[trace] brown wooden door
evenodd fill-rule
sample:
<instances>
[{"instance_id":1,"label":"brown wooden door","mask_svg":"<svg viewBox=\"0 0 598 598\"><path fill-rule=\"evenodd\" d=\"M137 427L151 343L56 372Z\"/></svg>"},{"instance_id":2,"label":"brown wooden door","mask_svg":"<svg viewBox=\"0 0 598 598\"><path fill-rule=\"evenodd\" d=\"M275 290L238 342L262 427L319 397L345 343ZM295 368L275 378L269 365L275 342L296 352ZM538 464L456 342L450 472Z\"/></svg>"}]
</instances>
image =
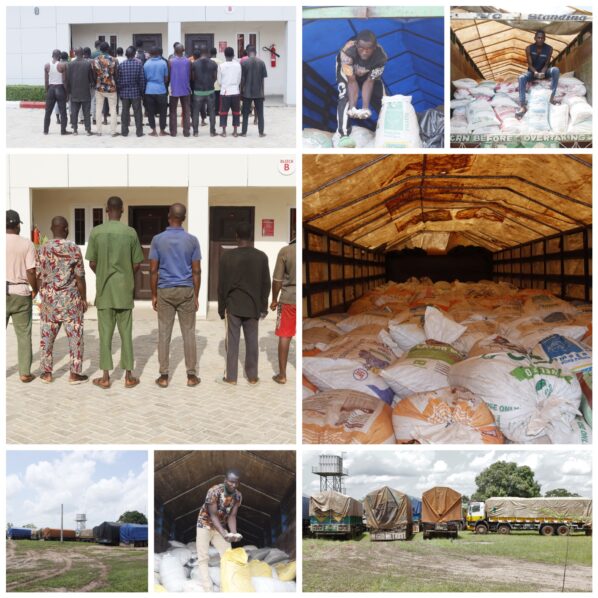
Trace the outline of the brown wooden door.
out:
<instances>
[{"instance_id":1,"label":"brown wooden door","mask_svg":"<svg viewBox=\"0 0 598 598\"><path fill-rule=\"evenodd\" d=\"M137 232L143 250L144 260L135 277L135 299L142 300L151 300L150 276L149 253L151 242L154 236L165 230L168 225L168 214L169 206L129 206L129 225L133 227Z\"/></svg>"},{"instance_id":2,"label":"brown wooden door","mask_svg":"<svg viewBox=\"0 0 598 598\"><path fill-rule=\"evenodd\" d=\"M136 46L137 41L142 41L143 43L142 47L143 51L149 53L152 47L162 48L162 34L158 33L154 34L133 34L133 46L137 47ZM165 57L168 57L168 52L165 51Z\"/></svg>"},{"instance_id":3,"label":"brown wooden door","mask_svg":"<svg viewBox=\"0 0 598 598\"><path fill-rule=\"evenodd\" d=\"M193 33L189 34L185 34L185 52L187 56L191 56L195 48L198 48L204 45L210 50L214 45L214 34L208 33L207 34L201 33Z\"/></svg>"},{"instance_id":4,"label":"brown wooden door","mask_svg":"<svg viewBox=\"0 0 598 598\"><path fill-rule=\"evenodd\" d=\"M218 283L220 258L224 252L237 247L236 236L236 225L241 222L250 222L253 231L255 226L254 217L254 207L210 207L210 245L209 262L208 301L218 301ZM253 246L254 232L252 232L251 242Z\"/></svg>"}]
</instances>

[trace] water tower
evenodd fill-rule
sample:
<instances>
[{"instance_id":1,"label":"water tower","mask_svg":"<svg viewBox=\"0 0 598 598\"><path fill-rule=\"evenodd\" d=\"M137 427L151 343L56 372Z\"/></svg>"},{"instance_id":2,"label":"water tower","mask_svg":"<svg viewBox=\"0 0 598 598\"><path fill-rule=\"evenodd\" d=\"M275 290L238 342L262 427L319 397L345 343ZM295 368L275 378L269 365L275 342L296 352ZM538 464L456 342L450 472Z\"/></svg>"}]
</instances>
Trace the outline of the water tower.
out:
<instances>
[{"instance_id":1,"label":"water tower","mask_svg":"<svg viewBox=\"0 0 598 598\"><path fill-rule=\"evenodd\" d=\"M343 466L343 457L336 455L320 455L319 460L319 465L312 467L312 472L320 477L320 491L332 490L340 493L345 494L346 490L343 477L348 476L348 471Z\"/></svg>"},{"instance_id":2,"label":"water tower","mask_svg":"<svg viewBox=\"0 0 598 598\"><path fill-rule=\"evenodd\" d=\"M75 517L76 527L76 531L79 532L86 528L86 520L87 522L86 514L76 514Z\"/></svg>"}]
</instances>

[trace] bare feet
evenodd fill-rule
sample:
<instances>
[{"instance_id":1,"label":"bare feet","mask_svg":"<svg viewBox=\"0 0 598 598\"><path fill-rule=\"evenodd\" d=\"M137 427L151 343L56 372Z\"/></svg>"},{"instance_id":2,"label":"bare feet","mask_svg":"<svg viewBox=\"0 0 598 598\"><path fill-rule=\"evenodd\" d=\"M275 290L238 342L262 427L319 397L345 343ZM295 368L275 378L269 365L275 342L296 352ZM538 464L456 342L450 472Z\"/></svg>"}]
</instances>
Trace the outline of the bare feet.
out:
<instances>
[{"instance_id":1,"label":"bare feet","mask_svg":"<svg viewBox=\"0 0 598 598\"><path fill-rule=\"evenodd\" d=\"M527 110L526 106L522 106L519 110L516 111L515 116L519 120L523 118L523 117L527 111Z\"/></svg>"},{"instance_id":2,"label":"bare feet","mask_svg":"<svg viewBox=\"0 0 598 598\"><path fill-rule=\"evenodd\" d=\"M280 385L286 384L286 377L284 377L279 374L272 376L272 379L278 384L282 384Z\"/></svg>"}]
</instances>

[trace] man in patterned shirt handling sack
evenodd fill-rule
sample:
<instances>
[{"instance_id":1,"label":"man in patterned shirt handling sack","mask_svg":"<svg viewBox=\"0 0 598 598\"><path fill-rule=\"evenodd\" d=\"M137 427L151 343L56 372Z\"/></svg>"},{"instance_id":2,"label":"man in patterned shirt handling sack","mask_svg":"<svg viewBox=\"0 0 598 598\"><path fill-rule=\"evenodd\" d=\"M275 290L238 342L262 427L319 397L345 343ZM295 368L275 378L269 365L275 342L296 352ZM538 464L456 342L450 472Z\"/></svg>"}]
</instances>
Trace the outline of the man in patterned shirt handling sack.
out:
<instances>
[{"instance_id":1,"label":"man in patterned shirt handling sack","mask_svg":"<svg viewBox=\"0 0 598 598\"><path fill-rule=\"evenodd\" d=\"M340 136L339 146L349 148L355 147L355 141L350 138L351 130L350 118L365 119L371 117L370 104L379 114L382 103L382 98L385 94L384 84L381 78L387 61L387 56L383 48L378 43L375 34L368 30L362 30L353 38L347 41L339 53L336 60L336 76L339 92L337 113L338 125L338 132ZM362 108L358 110L357 105L360 89L362 98Z\"/></svg>"},{"instance_id":2,"label":"man in patterned shirt handling sack","mask_svg":"<svg viewBox=\"0 0 598 598\"><path fill-rule=\"evenodd\" d=\"M223 483L213 486L208 490L205 501L198 513L196 546L200 579L205 592L211 592L213 587L209 572L209 547L211 543L222 556L226 550L231 548L232 542L239 542L243 536L237 532L236 516L242 501L242 496L238 489L240 482L240 477L237 471L232 469L227 471Z\"/></svg>"}]
</instances>

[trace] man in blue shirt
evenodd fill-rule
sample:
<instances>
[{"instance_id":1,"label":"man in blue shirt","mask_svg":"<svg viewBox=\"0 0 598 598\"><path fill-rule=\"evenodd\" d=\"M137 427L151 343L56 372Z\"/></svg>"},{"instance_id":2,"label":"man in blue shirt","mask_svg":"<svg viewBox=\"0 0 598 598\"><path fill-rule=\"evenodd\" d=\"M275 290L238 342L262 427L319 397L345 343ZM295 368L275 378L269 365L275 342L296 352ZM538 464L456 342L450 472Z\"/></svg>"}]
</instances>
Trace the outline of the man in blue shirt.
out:
<instances>
[{"instance_id":1,"label":"man in blue shirt","mask_svg":"<svg viewBox=\"0 0 598 598\"><path fill-rule=\"evenodd\" d=\"M143 65L140 60L136 59L136 51L133 46L129 46L126 51L126 60L121 63L118 70L118 85L120 97L122 103L121 134L128 137L130 118L130 109L131 105L133 109L137 137L143 136L142 110L141 104L142 98L145 88L145 81Z\"/></svg>"},{"instance_id":2,"label":"man in blue shirt","mask_svg":"<svg viewBox=\"0 0 598 598\"><path fill-rule=\"evenodd\" d=\"M155 116L159 115L160 136L167 135L166 131L167 95L167 89L169 80L168 63L161 58L161 48L153 47L150 53L150 59L145 62L143 66L146 83L145 94L146 107L148 112L149 125L152 130L149 136L157 136Z\"/></svg>"},{"instance_id":3,"label":"man in blue shirt","mask_svg":"<svg viewBox=\"0 0 598 598\"><path fill-rule=\"evenodd\" d=\"M534 44L529 45L526 49L526 56L528 67L527 72L519 76L519 96L520 108L516 113L516 117L520 119L527 112L526 97L526 91L527 83L537 80L551 79L551 91L550 102L556 105L555 95L558 85L560 71L558 67L550 67L551 57L552 59L553 48L545 43L546 36L544 31L539 30L535 33L534 40Z\"/></svg>"},{"instance_id":4,"label":"man in blue shirt","mask_svg":"<svg viewBox=\"0 0 598 598\"><path fill-rule=\"evenodd\" d=\"M182 335L187 378L187 386L196 386L201 382L197 374L197 359L195 327L201 276L201 252L198 239L184 230L182 225L186 217L186 209L184 205L177 203L170 206L168 217L169 225L166 230L153 238L149 255L150 263L150 280L153 308L158 314L158 354L160 374L155 383L165 389L169 382L169 353L172 329L177 313Z\"/></svg>"}]
</instances>

